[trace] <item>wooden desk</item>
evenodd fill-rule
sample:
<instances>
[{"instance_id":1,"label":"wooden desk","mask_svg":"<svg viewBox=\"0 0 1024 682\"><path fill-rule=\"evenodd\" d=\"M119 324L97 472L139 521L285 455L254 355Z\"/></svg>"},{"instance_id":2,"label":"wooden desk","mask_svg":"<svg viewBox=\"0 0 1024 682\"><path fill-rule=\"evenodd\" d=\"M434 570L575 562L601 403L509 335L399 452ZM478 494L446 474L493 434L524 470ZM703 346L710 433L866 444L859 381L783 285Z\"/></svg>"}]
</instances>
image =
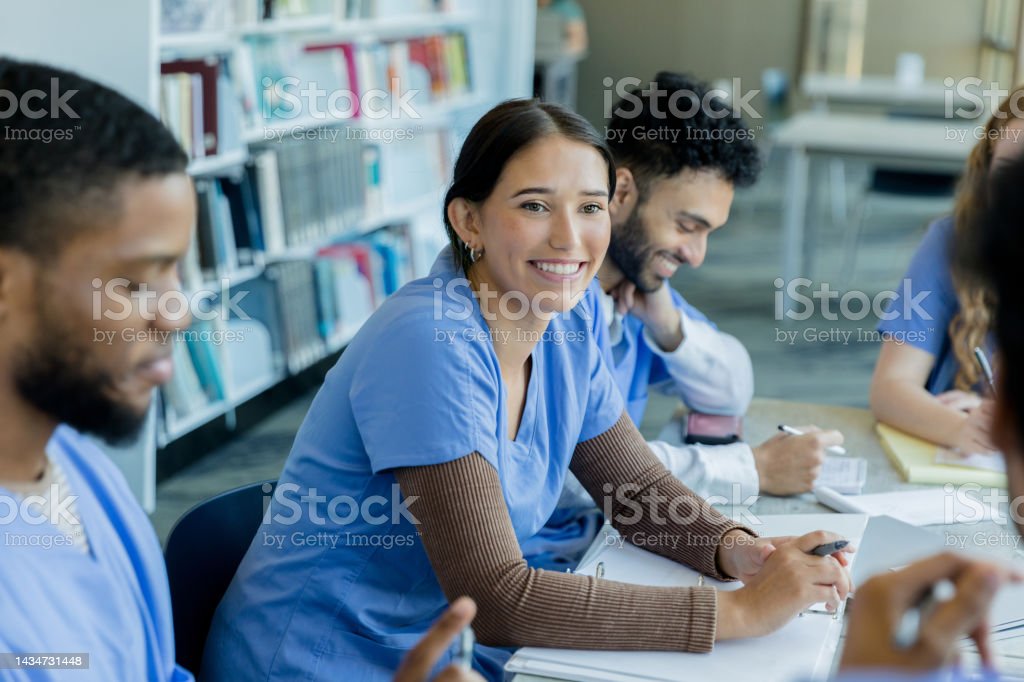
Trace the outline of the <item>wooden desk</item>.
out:
<instances>
[{"instance_id":1,"label":"wooden desk","mask_svg":"<svg viewBox=\"0 0 1024 682\"><path fill-rule=\"evenodd\" d=\"M800 425L811 424L840 430L845 436L845 446L851 456L859 456L868 460L868 478L865 493L925 488L930 486L906 483L890 464L875 434L875 419L867 410L835 406L827 406L766 399L754 399L745 420L744 434L749 443L760 443L776 434L778 424ZM974 524L957 524L923 527L929 531L948 538L966 538L970 547L977 533L985 538L1004 539L1006 544L986 549L1001 558L1012 560L1015 556L1013 540L1017 530L991 522ZM812 494L785 498L763 496L751 509L756 514L826 513L832 511L816 502ZM992 644L1000 657L1000 672L1024 677L1024 637ZM513 682L552 682L547 678L517 675ZM978 659L973 653L965 652L962 659L967 666Z\"/></svg>"}]
</instances>

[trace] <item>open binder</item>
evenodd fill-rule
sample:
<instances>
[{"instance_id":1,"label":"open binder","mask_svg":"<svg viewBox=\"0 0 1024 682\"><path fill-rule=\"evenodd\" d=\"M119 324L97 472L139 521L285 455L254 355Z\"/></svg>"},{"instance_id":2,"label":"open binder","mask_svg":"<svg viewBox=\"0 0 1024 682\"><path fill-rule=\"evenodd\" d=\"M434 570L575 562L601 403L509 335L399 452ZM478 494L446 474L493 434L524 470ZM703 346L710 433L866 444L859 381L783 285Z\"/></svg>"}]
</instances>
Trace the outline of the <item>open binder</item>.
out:
<instances>
[{"instance_id":1,"label":"open binder","mask_svg":"<svg viewBox=\"0 0 1024 682\"><path fill-rule=\"evenodd\" d=\"M528 674L575 682L676 682L716 680L755 680L762 682L826 679L831 671L843 624L841 607L837 616L813 608L774 633L763 637L716 643L712 653L593 651L528 647L518 650L506 665L506 672ZM700 576L692 569L623 542L617 531L606 525L595 541L594 551L588 553L577 572L593 576L598 563L602 564L604 579L653 586L697 586ZM763 523L752 526L761 536L801 535L817 530L828 530L841 535L857 545L863 537L868 517L854 514L796 514L759 517ZM703 583L724 590L739 589L741 583L724 583L705 578Z\"/></svg>"}]
</instances>

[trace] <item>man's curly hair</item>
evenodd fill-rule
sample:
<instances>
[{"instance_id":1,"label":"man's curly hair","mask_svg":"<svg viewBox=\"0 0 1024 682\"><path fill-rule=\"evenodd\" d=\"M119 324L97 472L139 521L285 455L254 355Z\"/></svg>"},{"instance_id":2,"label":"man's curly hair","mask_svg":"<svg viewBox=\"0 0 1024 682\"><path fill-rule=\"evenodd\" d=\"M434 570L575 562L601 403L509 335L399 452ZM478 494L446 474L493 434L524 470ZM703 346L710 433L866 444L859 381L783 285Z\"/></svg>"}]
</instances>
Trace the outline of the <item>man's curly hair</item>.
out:
<instances>
[{"instance_id":1,"label":"man's curly hair","mask_svg":"<svg viewBox=\"0 0 1024 682\"><path fill-rule=\"evenodd\" d=\"M749 130L726 102L713 98L711 107L700 106L709 92L707 84L687 75L663 71L658 73L653 81L634 88L617 105L608 126L607 138L618 166L628 168L632 173L641 192L653 181L663 177L671 177L685 170L712 171L736 187L748 187L756 181L761 169L761 158ZM657 96L652 92L655 88L665 93ZM668 101L676 101L676 106L668 107ZM726 110L730 110L727 115L717 116Z\"/></svg>"}]
</instances>

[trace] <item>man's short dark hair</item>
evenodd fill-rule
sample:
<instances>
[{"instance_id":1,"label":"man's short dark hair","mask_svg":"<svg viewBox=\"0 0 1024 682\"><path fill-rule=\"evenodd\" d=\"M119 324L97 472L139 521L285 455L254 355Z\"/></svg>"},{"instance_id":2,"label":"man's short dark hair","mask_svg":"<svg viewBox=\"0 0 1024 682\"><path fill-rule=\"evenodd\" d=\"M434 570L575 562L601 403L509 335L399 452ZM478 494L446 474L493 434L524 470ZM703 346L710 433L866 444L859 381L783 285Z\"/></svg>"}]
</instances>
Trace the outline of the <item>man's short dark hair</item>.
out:
<instances>
[{"instance_id":1,"label":"man's short dark hair","mask_svg":"<svg viewBox=\"0 0 1024 682\"><path fill-rule=\"evenodd\" d=\"M0 247L13 247L35 256L50 254L73 236L73 231L90 221L75 220L91 208L115 212L119 207L113 191L119 182L129 177L145 178L184 172L189 159L171 133L148 111L115 91L86 78L58 68L0 57Z\"/></svg>"},{"instance_id":2,"label":"man's short dark hair","mask_svg":"<svg viewBox=\"0 0 1024 682\"><path fill-rule=\"evenodd\" d=\"M659 72L651 83L644 83L628 91L629 95L617 104L609 124L608 140L617 165L630 169L641 189L660 177L671 177L685 170L712 171L736 187L745 187L755 183L761 168L761 160L751 132L727 103L717 98L712 98L710 107L700 106L709 92L708 85L690 76L669 72ZM676 107L667 106L675 94ZM727 115L711 115L727 111Z\"/></svg>"}]
</instances>

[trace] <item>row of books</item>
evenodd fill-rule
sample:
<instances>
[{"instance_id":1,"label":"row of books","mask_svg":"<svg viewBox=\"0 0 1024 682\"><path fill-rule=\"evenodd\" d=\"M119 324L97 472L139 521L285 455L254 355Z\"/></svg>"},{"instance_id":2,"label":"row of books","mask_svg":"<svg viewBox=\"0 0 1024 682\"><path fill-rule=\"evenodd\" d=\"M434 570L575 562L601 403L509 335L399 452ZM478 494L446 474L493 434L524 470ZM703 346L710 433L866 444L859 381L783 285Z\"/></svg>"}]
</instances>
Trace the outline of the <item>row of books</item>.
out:
<instances>
[{"instance_id":1,"label":"row of books","mask_svg":"<svg viewBox=\"0 0 1024 682\"><path fill-rule=\"evenodd\" d=\"M396 16L434 13L448 11L450 3L446 0L344 0L344 18L351 19L385 18Z\"/></svg>"},{"instance_id":2,"label":"row of books","mask_svg":"<svg viewBox=\"0 0 1024 682\"><path fill-rule=\"evenodd\" d=\"M229 60L223 57L212 56L202 59L185 59L166 62L161 65L160 91L160 117L192 158L203 158L242 148L243 111L230 69Z\"/></svg>"},{"instance_id":3,"label":"row of books","mask_svg":"<svg viewBox=\"0 0 1024 682\"><path fill-rule=\"evenodd\" d=\"M467 94L472 91L466 35L460 31L407 39L376 42L308 42L300 44L284 36L253 36L243 41L238 51L238 72L249 76L243 79L241 97L255 127L279 121L400 118L411 120L422 113L416 109Z\"/></svg>"},{"instance_id":4,"label":"row of books","mask_svg":"<svg viewBox=\"0 0 1024 682\"><path fill-rule=\"evenodd\" d=\"M278 372L298 373L342 346L385 299L413 277L409 231L401 225L379 230L363 239L322 248L314 259L279 262L267 266L262 276L236 286L229 291L242 315L234 319L196 322L173 346L174 375L161 392L166 423L177 424L238 392L237 377L225 376L224 364L233 360L230 354L246 354L245 363L265 366L264 377L279 376ZM257 332L270 338L265 349L247 338ZM253 347L269 357L252 357ZM230 328L235 335L216 334ZM212 308L219 306L219 298L213 299Z\"/></svg>"},{"instance_id":5,"label":"row of books","mask_svg":"<svg viewBox=\"0 0 1024 682\"><path fill-rule=\"evenodd\" d=\"M217 355L216 336L210 333L214 326L208 322L197 322L191 327L190 332L172 343L172 358L175 369L171 380L161 388L161 394L165 423L180 423L190 415L203 410L209 405L222 401L225 397L225 383Z\"/></svg>"},{"instance_id":6,"label":"row of books","mask_svg":"<svg viewBox=\"0 0 1024 682\"><path fill-rule=\"evenodd\" d=\"M161 33L166 34L224 31L234 25L246 26L277 19L298 17L321 16L337 19L361 19L386 18L448 11L450 3L446 0L237 0L233 3L225 0L161 0Z\"/></svg>"},{"instance_id":7,"label":"row of books","mask_svg":"<svg viewBox=\"0 0 1024 682\"><path fill-rule=\"evenodd\" d=\"M385 206L408 204L411 198L428 197L447 174L450 157L447 136L434 130L400 142L377 144L361 140L340 139L334 142L292 141L271 145L256 153L237 176L198 179L196 185L198 203L197 234L182 265L183 286L190 291L245 268L288 257L292 247L314 247L361 231L368 221L382 214Z\"/></svg>"}]
</instances>

